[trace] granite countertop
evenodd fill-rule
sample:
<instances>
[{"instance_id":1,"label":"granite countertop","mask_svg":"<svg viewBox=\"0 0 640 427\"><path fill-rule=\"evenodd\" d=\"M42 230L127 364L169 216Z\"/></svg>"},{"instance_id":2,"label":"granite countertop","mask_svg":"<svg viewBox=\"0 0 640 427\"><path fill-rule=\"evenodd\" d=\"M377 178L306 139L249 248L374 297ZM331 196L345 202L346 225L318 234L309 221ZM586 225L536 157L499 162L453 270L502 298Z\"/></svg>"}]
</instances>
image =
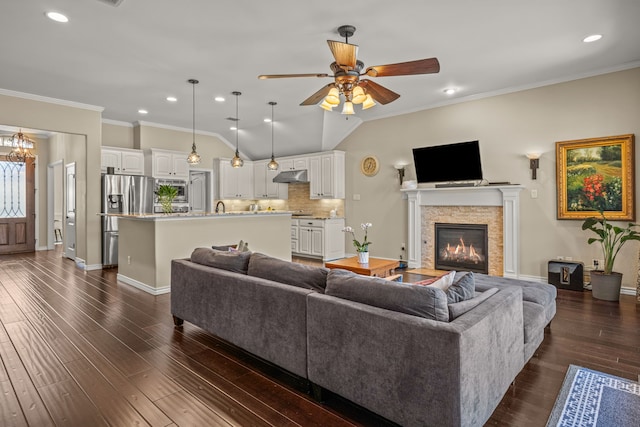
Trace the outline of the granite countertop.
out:
<instances>
[{"instance_id":1,"label":"granite countertop","mask_svg":"<svg viewBox=\"0 0 640 427\"><path fill-rule=\"evenodd\" d=\"M159 213L137 214L97 214L104 216L114 216L124 218L142 220L173 220L186 219L209 218L241 217L252 216L266 216L291 215L290 211L265 210L263 211L231 211L223 213L208 212L200 213L179 213L165 214Z\"/></svg>"}]
</instances>

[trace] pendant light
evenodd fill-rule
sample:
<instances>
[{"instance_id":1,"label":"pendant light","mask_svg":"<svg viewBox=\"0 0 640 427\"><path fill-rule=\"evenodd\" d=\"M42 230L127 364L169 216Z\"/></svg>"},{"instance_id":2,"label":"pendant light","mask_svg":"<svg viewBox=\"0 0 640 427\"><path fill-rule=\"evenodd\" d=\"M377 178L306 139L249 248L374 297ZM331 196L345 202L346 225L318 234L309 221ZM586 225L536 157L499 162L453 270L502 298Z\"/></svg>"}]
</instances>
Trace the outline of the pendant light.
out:
<instances>
[{"instance_id":1,"label":"pendant light","mask_svg":"<svg viewBox=\"0 0 640 427\"><path fill-rule=\"evenodd\" d=\"M193 137L192 148L191 152L188 156L187 161L190 165L196 165L200 163L200 155L196 152L195 131L195 85L199 83L199 81L195 79L189 79L188 81L192 86L193 90L192 91L192 99L193 103L192 107L193 117L192 124L193 122Z\"/></svg>"},{"instance_id":2,"label":"pendant light","mask_svg":"<svg viewBox=\"0 0 640 427\"><path fill-rule=\"evenodd\" d=\"M267 104L271 105L272 112L271 113L271 149L272 147L271 154L271 160L267 165L268 170L274 170L272 171L278 170L279 166L274 157L274 106L278 104L277 103L273 101L272 101Z\"/></svg>"},{"instance_id":3,"label":"pendant light","mask_svg":"<svg viewBox=\"0 0 640 427\"><path fill-rule=\"evenodd\" d=\"M7 155L7 160L18 163L25 163L29 159L35 158L35 155L31 152L30 148L35 146L34 142L25 135L20 131L17 133L12 135L10 140L12 143L12 149Z\"/></svg>"},{"instance_id":4,"label":"pendant light","mask_svg":"<svg viewBox=\"0 0 640 427\"><path fill-rule=\"evenodd\" d=\"M236 96L236 118L235 116L236 124L236 149L235 154L230 163L233 168L238 168L243 166L244 162L239 156L239 149L238 138L239 126L238 103L238 97L242 94L238 90L231 93Z\"/></svg>"}]
</instances>

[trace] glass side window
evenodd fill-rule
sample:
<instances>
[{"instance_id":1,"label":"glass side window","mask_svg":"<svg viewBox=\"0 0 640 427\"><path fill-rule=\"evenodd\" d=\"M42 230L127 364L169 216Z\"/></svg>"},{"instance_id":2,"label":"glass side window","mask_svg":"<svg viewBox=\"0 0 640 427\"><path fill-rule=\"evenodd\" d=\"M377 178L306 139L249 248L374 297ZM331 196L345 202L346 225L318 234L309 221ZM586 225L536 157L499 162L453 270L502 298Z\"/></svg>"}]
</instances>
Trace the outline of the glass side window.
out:
<instances>
[{"instance_id":1,"label":"glass side window","mask_svg":"<svg viewBox=\"0 0 640 427\"><path fill-rule=\"evenodd\" d=\"M26 207L26 172L25 163L18 163L0 160L0 218L10 218L25 217Z\"/></svg>"}]
</instances>

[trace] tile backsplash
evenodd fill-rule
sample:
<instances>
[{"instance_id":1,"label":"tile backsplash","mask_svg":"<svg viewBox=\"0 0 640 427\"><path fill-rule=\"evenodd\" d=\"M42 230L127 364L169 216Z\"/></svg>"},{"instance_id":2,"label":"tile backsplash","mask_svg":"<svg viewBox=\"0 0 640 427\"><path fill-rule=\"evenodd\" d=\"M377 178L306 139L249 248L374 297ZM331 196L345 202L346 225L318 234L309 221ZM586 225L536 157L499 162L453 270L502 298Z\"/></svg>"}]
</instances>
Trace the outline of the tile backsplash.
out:
<instances>
[{"instance_id":1,"label":"tile backsplash","mask_svg":"<svg viewBox=\"0 0 640 427\"><path fill-rule=\"evenodd\" d=\"M310 183L292 183L288 185L288 200L274 199L236 200L223 200L227 211L237 211L248 210L250 204L257 203L264 210L271 208L277 210L302 211L307 212L315 216L328 217L332 209L336 209L336 216L340 217L344 217L344 200L340 199L310 199Z\"/></svg>"}]
</instances>

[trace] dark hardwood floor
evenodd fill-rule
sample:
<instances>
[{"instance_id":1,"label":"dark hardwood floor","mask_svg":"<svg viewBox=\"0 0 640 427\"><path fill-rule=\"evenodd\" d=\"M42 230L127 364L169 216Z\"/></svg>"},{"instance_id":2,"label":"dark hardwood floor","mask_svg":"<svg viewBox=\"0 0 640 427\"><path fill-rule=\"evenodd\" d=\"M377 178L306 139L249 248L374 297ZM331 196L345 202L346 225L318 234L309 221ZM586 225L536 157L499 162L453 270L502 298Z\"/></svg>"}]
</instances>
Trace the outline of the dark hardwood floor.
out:
<instances>
[{"instance_id":1,"label":"dark hardwood floor","mask_svg":"<svg viewBox=\"0 0 640 427\"><path fill-rule=\"evenodd\" d=\"M310 398L304 382L187 323L181 330L174 329L169 308L169 294L155 297L116 281L116 269L84 272L54 251L0 257L0 426L219 426L383 426L392 424L332 394L322 405ZM569 364L577 364L634 380L640 371L640 317L634 297L624 295L619 303L594 300L589 292L559 291L558 312L537 353L521 372L486 425L517 426L544 426Z\"/></svg>"}]
</instances>

